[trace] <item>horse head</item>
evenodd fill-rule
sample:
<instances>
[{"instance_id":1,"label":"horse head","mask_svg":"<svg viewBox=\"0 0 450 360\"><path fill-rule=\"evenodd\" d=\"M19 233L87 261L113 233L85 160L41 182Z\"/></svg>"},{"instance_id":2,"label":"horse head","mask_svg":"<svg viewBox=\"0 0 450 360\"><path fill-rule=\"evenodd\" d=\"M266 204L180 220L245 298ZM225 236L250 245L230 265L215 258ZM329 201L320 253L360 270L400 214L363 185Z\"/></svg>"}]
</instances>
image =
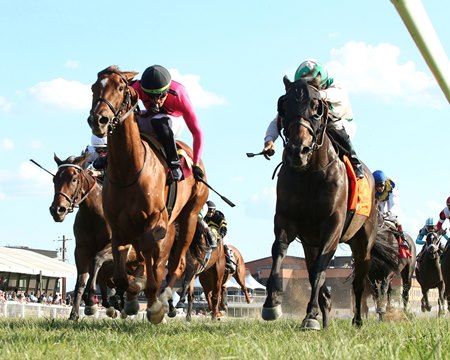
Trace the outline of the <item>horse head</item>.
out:
<instances>
[{"instance_id":1,"label":"horse head","mask_svg":"<svg viewBox=\"0 0 450 360\"><path fill-rule=\"evenodd\" d=\"M285 150L286 162L290 167L300 170L306 167L314 151L320 148L323 142L323 138L327 120L327 105L321 98L319 91L302 79L292 82L286 76L282 79L285 85L286 93L284 101L284 108L285 116L283 120L284 133L287 143Z\"/></svg>"},{"instance_id":2,"label":"horse head","mask_svg":"<svg viewBox=\"0 0 450 360\"><path fill-rule=\"evenodd\" d=\"M92 130L93 134L101 137L105 136L108 131L112 132L118 125L124 121L137 106L138 102L138 98L137 94L129 85L130 82L139 72L123 72L116 66L111 66L99 72L97 80L91 88L93 94L92 107L88 119L88 123Z\"/></svg>"},{"instance_id":3,"label":"horse head","mask_svg":"<svg viewBox=\"0 0 450 360\"><path fill-rule=\"evenodd\" d=\"M431 232L427 234L426 239L426 247L425 252L426 250L426 257L427 255L430 259L435 260L439 258L439 239L438 235L434 232Z\"/></svg>"},{"instance_id":4,"label":"horse head","mask_svg":"<svg viewBox=\"0 0 450 360\"><path fill-rule=\"evenodd\" d=\"M73 212L74 208L84 199L83 194L83 183L87 181L86 176L90 176L83 169L86 159L84 155L77 157L72 156L63 161L58 158L55 153L54 159L58 166L58 170L53 179L55 193L53 201L49 209L52 216L55 222L62 222L67 214Z\"/></svg>"}]
</instances>

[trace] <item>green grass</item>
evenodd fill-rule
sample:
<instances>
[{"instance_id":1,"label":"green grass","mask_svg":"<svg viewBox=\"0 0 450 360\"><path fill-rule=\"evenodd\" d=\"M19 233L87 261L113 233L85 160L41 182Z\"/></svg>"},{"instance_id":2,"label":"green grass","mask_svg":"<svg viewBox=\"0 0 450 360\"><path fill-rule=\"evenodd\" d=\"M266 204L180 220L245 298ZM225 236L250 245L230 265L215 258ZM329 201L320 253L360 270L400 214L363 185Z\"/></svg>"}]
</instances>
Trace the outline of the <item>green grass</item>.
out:
<instances>
[{"instance_id":1,"label":"green grass","mask_svg":"<svg viewBox=\"0 0 450 360\"><path fill-rule=\"evenodd\" d=\"M361 329L354 328L349 320L334 319L327 330L319 332L304 332L299 329L300 320L286 319L273 322L265 322L261 320L225 319L215 323L205 319L194 319L189 325L183 321L170 319L167 324L154 326L145 321L97 320L87 319L77 322L60 319L10 319L0 318L0 351L3 359L89 359L93 358L126 359L334 359L445 359L450 357L450 319L424 318L381 323L374 319L367 320Z\"/></svg>"}]
</instances>

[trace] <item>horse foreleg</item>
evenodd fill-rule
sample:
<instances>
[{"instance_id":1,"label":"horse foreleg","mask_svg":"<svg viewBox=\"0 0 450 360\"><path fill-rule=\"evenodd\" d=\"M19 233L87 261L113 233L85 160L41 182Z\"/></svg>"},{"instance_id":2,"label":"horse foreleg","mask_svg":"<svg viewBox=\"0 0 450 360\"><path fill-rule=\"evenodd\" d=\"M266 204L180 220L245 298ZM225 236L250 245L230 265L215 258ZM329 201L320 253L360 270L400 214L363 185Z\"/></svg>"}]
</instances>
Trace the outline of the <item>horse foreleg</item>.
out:
<instances>
[{"instance_id":1,"label":"horse foreleg","mask_svg":"<svg viewBox=\"0 0 450 360\"><path fill-rule=\"evenodd\" d=\"M441 280L438 287L438 316L442 316L445 315L445 303L444 299L445 285L443 281Z\"/></svg>"},{"instance_id":2,"label":"horse foreleg","mask_svg":"<svg viewBox=\"0 0 450 360\"><path fill-rule=\"evenodd\" d=\"M329 318L329 314L331 310L331 295L329 291L327 286L324 284L321 288L321 289L318 300L319 300L319 306L321 310L322 314L323 322L323 326L325 329L328 325Z\"/></svg>"},{"instance_id":3,"label":"horse foreleg","mask_svg":"<svg viewBox=\"0 0 450 360\"><path fill-rule=\"evenodd\" d=\"M277 319L282 316L281 301L278 296L282 294L282 282L279 275L282 262L287 252L289 245L286 232L277 225L275 227L275 240L272 246L272 269L266 285L267 292L267 296L262 308L262 318L268 321Z\"/></svg>"},{"instance_id":4,"label":"horse foreleg","mask_svg":"<svg viewBox=\"0 0 450 360\"><path fill-rule=\"evenodd\" d=\"M354 251L353 251L355 263L355 274L353 282L353 290L355 297L355 307L356 311L352 322L355 326L360 327L362 326L361 306L362 300L362 296L365 286L366 279L370 266L370 259L366 256L356 256ZM370 254L368 251L365 255Z\"/></svg>"},{"instance_id":5,"label":"horse foreleg","mask_svg":"<svg viewBox=\"0 0 450 360\"><path fill-rule=\"evenodd\" d=\"M87 271L85 272L78 273L76 283L75 285L74 296L73 304L69 318L69 320L78 320L79 318L79 310L81 303L82 297L84 293L89 275Z\"/></svg>"},{"instance_id":6,"label":"horse foreleg","mask_svg":"<svg viewBox=\"0 0 450 360\"><path fill-rule=\"evenodd\" d=\"M189 285L189 288L187 293L188 299L188 304L186 312L186 321L191 321L193 304L194 298L194 288L195 276L191 281Z\"/></svg>"}]
</instances>

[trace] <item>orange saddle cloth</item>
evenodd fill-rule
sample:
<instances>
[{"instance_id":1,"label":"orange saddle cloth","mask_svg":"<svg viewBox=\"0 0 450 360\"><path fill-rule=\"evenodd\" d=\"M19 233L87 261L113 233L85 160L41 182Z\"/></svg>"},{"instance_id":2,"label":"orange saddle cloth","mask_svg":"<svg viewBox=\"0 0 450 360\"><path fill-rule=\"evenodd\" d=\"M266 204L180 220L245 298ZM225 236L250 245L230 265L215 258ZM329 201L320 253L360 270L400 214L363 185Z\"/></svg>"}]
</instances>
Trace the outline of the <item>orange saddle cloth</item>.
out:
<instances>
[{"instance_id":1,"label":"orange saddle cloth","mask_svg":"<svg viewBox=\"0 0 450 360\"><path fill-rule=\"evenodd\" d=\"M343 159L346 166L348 178L349 178L349 196L348 209L349 211L354 210L356 214L367 216L370 214L372 207L371 191L366 175L364 178L360 179L356 177L353 167L348 157L344 155Z\"/></svg>"}]
</instances>

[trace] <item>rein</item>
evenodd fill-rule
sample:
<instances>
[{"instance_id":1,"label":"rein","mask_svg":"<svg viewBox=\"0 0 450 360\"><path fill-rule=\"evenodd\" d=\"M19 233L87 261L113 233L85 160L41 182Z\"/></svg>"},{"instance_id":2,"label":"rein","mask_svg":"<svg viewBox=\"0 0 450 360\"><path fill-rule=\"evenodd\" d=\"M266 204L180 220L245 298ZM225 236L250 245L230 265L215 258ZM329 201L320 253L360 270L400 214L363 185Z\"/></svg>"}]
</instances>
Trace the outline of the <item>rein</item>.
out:
<instances>
[{"instance_id":1,"label":"rein","mask_svg":"<svg viewBox=\"0 0 450 360\"><path fill-rule=\"evenodd\" d=\"M84 178L89 186L89 179L85 176L86 172L83 168L75 164L61 164L58 169L71 167L76 169L80 171L79 173L79 177L81 176L81 182L78 178L77 188L71 197L66 194L62 192L58 192L54 195L59 195L65 198L69 202L69 206L68 213L74 212L74 208L78 207L88 196L92 191L97 184L97 180L94 176L90 175L93 180L94 180L92 186L85 192L84 196L79 197L84 191Z\"/></svg>"}]
</instances>

